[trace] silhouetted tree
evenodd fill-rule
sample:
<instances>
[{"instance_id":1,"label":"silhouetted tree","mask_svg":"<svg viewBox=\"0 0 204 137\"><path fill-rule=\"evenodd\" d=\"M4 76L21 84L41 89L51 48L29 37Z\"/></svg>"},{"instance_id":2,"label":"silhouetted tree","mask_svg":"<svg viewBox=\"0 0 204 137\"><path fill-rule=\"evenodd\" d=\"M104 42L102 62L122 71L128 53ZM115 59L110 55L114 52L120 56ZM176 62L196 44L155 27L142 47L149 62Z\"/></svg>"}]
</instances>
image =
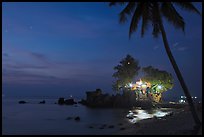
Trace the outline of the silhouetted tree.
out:
<instances>
[{"instance_id":1,"label":"silhouetted tree","mask_svg":"<svg viewBox=\"0 0 204 137\"><path fill-rule=\"evenodd\" d=\"M151 66L146 67L142 68L142 70L145 74L146 75L142 77L141 80L144 81L151 83L151 85L160 86L160 88L157 88L157 92L158 91L161 93L173 88L174 85L173 82L174 81L172 75L169 73L165 71L157 69L158 68L154 68Z\"/></svg>"},{"instance_id":2,"label":"silhouetted tree","mask_svg":"<svg viewBox=\"0 0 204 137\"><path fill-rule=\"evenodd\" d=\"M167 54L176 74L187 99L191 111L196 124L200 127L201 123L196 112L190 93L185 83L181 73L171 52L168 42L165 30L163 24L163 17L167 19L167 21L174 25L175 27L183 30L184 32L185 27L185 23L183 18L177 11L174 6L174 4L183 9L187 11L191 11L200 14L200 13L194 6L191 2L110 2L110 6L117 4L123 5L127 5L126 6L120 13L120 22L123 23L127 21L127 17L133 16L132 17L131 22L129 30L129 38L131 37L132 33L136 31L138 26L139 21L142 20L142 23L141 36L143 36L150 22L153 28L153 29L152 33L154 37L158 37L160 33L161 35L162 33L162 37L164 44L165 49Z\"/></svg>"},{"instance_id":3,"label":"silhouetted tree","mask_svg":"<svg viewBox=\"0 0 204 137\"><path fill-rule=\"evenodd\" d=\"M114 67L114 71L115 69L116 71L113 75L114 78L116 78L116 82L113 85L113 89L117 91L119 91L121 88L124 89L126 85L130 83L134 78L134 77L138 75L138 72L140 68L139 65L139 61L135 60L134 58L129 55L127 55L126 58L122 59L122 61L120 61L120 64Z\"/></svg>"}]
</instances>

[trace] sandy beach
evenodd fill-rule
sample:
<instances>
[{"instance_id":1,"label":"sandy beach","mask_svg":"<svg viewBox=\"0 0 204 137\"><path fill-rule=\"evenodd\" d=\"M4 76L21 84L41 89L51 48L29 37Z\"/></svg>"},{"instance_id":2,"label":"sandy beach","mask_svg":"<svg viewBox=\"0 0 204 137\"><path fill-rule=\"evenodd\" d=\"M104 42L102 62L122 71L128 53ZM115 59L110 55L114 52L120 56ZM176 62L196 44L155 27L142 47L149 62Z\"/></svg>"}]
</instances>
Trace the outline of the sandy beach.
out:
<instances>
[{"instance_id":1,"label":"sandy beach","mask_svg":"<svg viewBox=\"0 0 204 137\"><path fill-rule=\"evenodd\" d=\"M160 119L148 119L137 122L139 123L134 124L130 123L125 123L127 124L123 125L123 129L113 134L114 135L191 135L196 133L192 133L194 124L193 118L190 111L182 109L178 112L173 113L173 116L170 116L164 117ZM198 114L201 121L202 121L202 111L197 111ZM199 135L202 135L202 126L197 134Z\"/></svg>"}]
</instances>

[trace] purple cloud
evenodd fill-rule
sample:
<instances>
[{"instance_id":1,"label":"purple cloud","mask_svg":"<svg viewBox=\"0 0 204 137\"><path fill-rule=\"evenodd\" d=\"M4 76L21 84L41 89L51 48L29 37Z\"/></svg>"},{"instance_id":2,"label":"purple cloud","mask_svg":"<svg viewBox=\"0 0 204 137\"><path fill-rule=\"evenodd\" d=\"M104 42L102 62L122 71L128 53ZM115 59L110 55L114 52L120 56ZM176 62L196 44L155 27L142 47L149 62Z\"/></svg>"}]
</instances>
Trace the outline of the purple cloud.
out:
<instances>
[{"instance_id":1,"label":"purple cloud","mask_svg":"<svg viewBox=\"0 0 204 137\"><path fill-rule=\"evenodd\" d=\"M180 43L177 42L173 44L173 47L175 47Z\"/></svg>"},{"instance_id":2,"label":"purple cloud","mask_svg":"<svg viewBox=\"0 0 204 137\"><path fill-rule=\"evenodd\" d=\"M49 67L47 66L39 65L25 64L10 64L6 63L4 64L3 65L3 66L9 69L31 69L29 68L36 69L45 69Z\"/></svg>"},{"instance_id":3,"label":"purple cloud","mask_svg":"<svg viewBox=\"0 0 204 137\"><path fill-rule=\"evenodd\" d=\"M49 75L42 75L36 74L32 73L34 74L24 71L20 70L16 71L18 70L3 70L3 82L6 83L13 84L11 83L18 84L47 84L45 83L52 84L59 84L68 83L76 80L69 78L71 79L67 78L60 78L55 76Z\"/></svg>"},{"instance_id":4,"label":"purple cloud","mask_svg":"<svg viewBox=\"0 0 204 137\"><path fill-rule=\"evenodd\" d=\"M7 53L3 53L4 58L5 57L9 57L9 54Z\"/></svg>"},{"instance_id":5,"label":"purple cloud","mask_svg":"<svg viewBox=\"0 0 204 137\"><path fill-rule=\"evenodd\" d=\"M188 49L188 47L180 47L176 49L179 51L184 51Z\"/></svg>"}]
</instances>

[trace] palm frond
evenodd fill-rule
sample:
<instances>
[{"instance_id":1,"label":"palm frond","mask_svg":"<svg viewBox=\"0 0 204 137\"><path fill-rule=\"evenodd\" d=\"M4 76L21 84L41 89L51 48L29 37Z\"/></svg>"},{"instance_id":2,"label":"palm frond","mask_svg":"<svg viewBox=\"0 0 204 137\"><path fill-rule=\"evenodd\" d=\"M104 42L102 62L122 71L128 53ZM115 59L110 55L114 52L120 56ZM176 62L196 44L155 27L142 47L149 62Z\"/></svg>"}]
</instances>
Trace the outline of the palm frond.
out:
<instances>
[{"instance_id":1,"label":"palm frond","mask_svg":"<svg viewBox=\"0 0 204 137\"><path fill-rule=\"evenodd\" d=\"M174 2L175 4L184 9L188 11L190 11L200 14L198 15L202 15L200 13L196 8L191 2Z\"/></svg>"},{"instance_id":2,"label":"palm frond","mask_svg":"<svg viewBox=\"0 0 204 137\"><path fill-rule=\"evenodd\" d=\"M128 5L124 8L125 9L121 11L120 16L120 23L125 23L123 22L127 21L127 19L126 15L131 15L133 12L135 8L136 3L134 2L129 2Z\"/></svg>"},{"instance_id":3,"label":"palm frond","mask_svg":"<svg viewBox=\"0 0 204 137\"><path fill-rule=\"evenodd\" d=\"M111 2L110 1L109 6L115 6L117 4L124 5L126 3L124 2Z\"/></svg>"},{"instance_id":4,"label":"palm frond","mask_svg":"<svg viewBox=\"0 0 204 137\"><path fill-rule=\"evenodd\" d=\"M142 9L143 3L141 2L139 3L138 3L135 11L131 21L129 32L129 38L130 38L133 32L137 30L138 23L142 15Z\"/></svg>"},{"instance_id":5,"label":"palm frond","mask_svg":"<svg viewBox=\"0 0 204 137\"><path fill-rule=\"evenodd\" d=\"M161 6L161 11L165 18L170 22L177 28L181 28L184 32L185 27L185 23L182 17L176 10L173 5L169 2L163 2Z\"/></svg>"},{"instance_id":6,"label":"palm frond","mask_svg":"<svg viewBox=\"0 0 204 137\"><path fill-rule=\"evenodd\" d=\"M150 13L149 4L151 3L148 2L144 5L143 9L142 18L142 23L141 36L143 37L146 30L147 30L148 26L149 18L150 18L149 13L150 15L149 11Z\"/></svg>"},{"instance_id":7,"label":"palm frond","mask_svg":"<svg viewBox=\"0 0 204 137\"><path fill-rule=\"evenodd\" d=\"M151 18L150 16L152 23L153 29L152 33L155 38L157 38L159 35L161 31L160 32L160 28L159 23L162 23L161 15L160 14L159 7L158 3L152 3L151 14Z\"/></svg>"}]
</instances>

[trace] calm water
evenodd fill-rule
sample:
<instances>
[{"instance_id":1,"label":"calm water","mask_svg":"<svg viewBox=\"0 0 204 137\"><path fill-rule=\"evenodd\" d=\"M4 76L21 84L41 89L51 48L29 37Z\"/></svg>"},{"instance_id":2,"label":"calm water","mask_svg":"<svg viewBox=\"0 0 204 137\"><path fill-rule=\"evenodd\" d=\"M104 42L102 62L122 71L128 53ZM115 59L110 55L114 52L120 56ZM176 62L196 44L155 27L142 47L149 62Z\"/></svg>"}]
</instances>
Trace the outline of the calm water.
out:
<instances>
[{"instance_id":1,"label":"calm water","mask_svg":"<svg viewBox=\"0 0 204 137\"><path fill-rule=\"evenodd\" d=\"M3 124L2 131L3 134L47 134L49 135L58 134L62 135L67 134L110 134L120 129L115 126L121 121L124 122L129 122L125 117L129 110L119 109L91 109L86 107L82 105L77 104L77 107L73 106L61 106L54 104L58 99L46 99L46 104L37 104L43 99L21 99L29 102L29 104L18 104L19 99L3 99L2 104L2 120ZM75 117L80 115L81 120L77 122L73 119L69 120L66 120L67 117ZM99 129L103 124L112 125L116 127L112 128ZM93 126L95 128L89 128L89 126Z\"/></svg>"},{"instance_id":2,"label":"calm water","mask_svg":"<svg viewBox=\"0 0 204 137\"><path fill-rule=\"evenodd\" d=\"M112 134L119 131L121 127L118 123L128 124L126 123L132 124L143 119L151 118L155 115L159 117L163 116L167 112L172 111L168 109L162 110L164 109L154 110L150 113L140 109L131 110L125 109L92 109L85 106L79 104L71 106L66 105L62 106L53 103L57 102L57 99L45 99L46 104L37 104L44 99L7 99L3 98L2 103L2 120L3 124L2 131L3 135L13 135L11 134L20 135L26 134L37 135L59 135L82 134L89 134L93 135ZM68 117L75 117L79 116L81 120L76 122L74 119L67 120ZM18 100L24 100L30 102L27 104L18 104ZM108 125L104 128L100 129L104 124ZM115 128L108 128L111 124ZM128 117L132 117L132 119L125 118ZM94 128L90 128L91 125ZM137 113L132 113L135 111Z\"/></svg>"}]
</instances>

